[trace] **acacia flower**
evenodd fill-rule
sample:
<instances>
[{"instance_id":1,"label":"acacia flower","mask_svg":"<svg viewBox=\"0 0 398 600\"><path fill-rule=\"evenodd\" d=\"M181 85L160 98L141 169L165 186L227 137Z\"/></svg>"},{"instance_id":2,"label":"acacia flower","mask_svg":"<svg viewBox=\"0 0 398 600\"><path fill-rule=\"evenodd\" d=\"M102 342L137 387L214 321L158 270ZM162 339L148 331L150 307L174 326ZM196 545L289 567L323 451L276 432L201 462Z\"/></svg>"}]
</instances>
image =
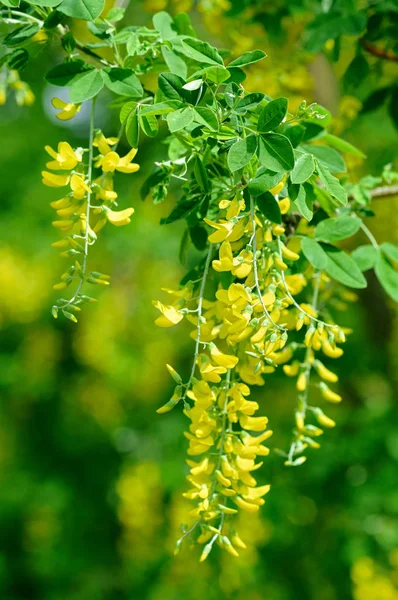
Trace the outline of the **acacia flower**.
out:
<instances>
[{"instance_id":1,"label":"acacia flower","mask_svg":"<svg viewBox=\"0 0 398 600\"><path fill-rule=\"evenodd\" d=\"M159 309L162 314L155 320L155 324L161 327L170 327L178 323L183 319L183 315L177 311L175 307L171 305L164 305L158 301L153 301L153 305L158 309Z\"/></svg>"},{"instance_id":2,"label":"acacia flower","mask_svg":"<svg viewBox=\"0 0 398 600\"><path fill-rule=\"evenodd\" d=\"M72 119L80 110L81 106L80 104L67 103L62 100L58 98L52 98L51 102L54 108L61 109L61 112L57 113L56 116L59 119L64 121Z\"/></svg>"},{"instance_id":3,"label":"acacia flower","mask_svg":"<svg viewBox=\"0 0 398 600\"><path fill-rule=\"evenodd\" d=\"M42 171L42 183L50 187L63 187L68 184L70 179L70 175L56 174L46 171Z\"/></svg>"}]
</instances>

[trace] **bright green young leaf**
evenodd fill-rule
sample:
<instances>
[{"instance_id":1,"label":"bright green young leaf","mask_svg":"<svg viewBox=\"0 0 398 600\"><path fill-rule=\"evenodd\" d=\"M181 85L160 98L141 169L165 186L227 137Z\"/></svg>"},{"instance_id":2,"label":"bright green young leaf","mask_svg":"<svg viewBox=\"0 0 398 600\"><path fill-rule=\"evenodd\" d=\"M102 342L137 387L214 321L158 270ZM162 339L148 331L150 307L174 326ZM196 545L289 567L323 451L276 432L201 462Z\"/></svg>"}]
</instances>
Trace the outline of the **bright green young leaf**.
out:
<instances>
[{"instance_id":1,"label":"bright green young leaf","mask_svg":"<svg viewBox=\"0 0 398 600\"><path fill-rule=\"evenodd\" d=\"M325 245L323 247L327 256L325 268L326 273L333 279L349 287L360 289L365 288L367 284L366 280L361 271L361 270L353 258L344 252L333 246Z\"/></svg>"},{"instance_id":2,"label":"bright green young leaf","mask_svg":"<svg viewBox=\"0 0 398 600\"><path fill-rule=\"evenodd\" d=\"M344 160L338 152L332 148L328 148L327 146L323 146L314 144L304 144L300 147L307 152L313 155L316 159L327 167L331 173L341 173L346 171L346 166Z\"/></svg>"},{"instance_id":3,"label":"bright green young leaf","mask_svg":"<svg viewBox=\"0 0 398 600\"><path fill-rule=\"evenodd\" d=\"M394 262L398 262L398 247L395 245L389 242L385 242L380 245L380 247L383 252L390 260Z\"/></svg>"},{"instance_id":4,"label":"bright green young leaf","mask_svg":"<svg viewBox=\"0 0 398 600\"><path fill-rule=\"evenodd\" d=\"M248 164L255 153L257 148L257 136L251 135L246 138L241 139L231 146L229 151L227 160L230 170L234 172L242 168Z\"/></svg>"},{"instance_id":5,"label":"bright green young leaf","mask_svg":"<svg viewBox=\"0 0 398 600\"><path fill-rule=\"evenodd\" d=\"M274 172L263 168L259 169L256 175L249 183L248 189L251 195L255 197L260 195L270 190L282 180L283 174Z\"/></svg>"},{"instance_id":6,"label":"bright green young leaf","mask_svg":"<svg viewBox=\"0 0 398 600\"><path fill-rule=\"evenodd\" d=\"M259 137L259 158L260 164L268 169L279 172L285 172L294 168L294 157L293 148L287 137L278 133L269 133Z\"/></svg>"},{"instance_id":7,"label":"bright green young leaf","mask_svg":"<svg viewBox=\"0 0 398 600\"><path fill-rule=\"evenodd\" d=\"M95 21L100 15L104 8L105 0L63 0L57 9L69 17L90 21Z\"/></svg>"},{"instance_id":8,"label":"bright green young leaf","mask_svg":"<svg viewBox=\"0 0 398 600\"><path fill-rule=\"evenodd\" d=\"M190 107L180 109L167 115L167 121L169 128L170 132L173 133L182 129L189 126L192 122L194 118L194 110Z\"/></svg>"},{"instance_id":9,"label":"bright green young leaf","mask_svg":"<svg viewBox=\"0 0 398 600\"><path fill-rule=\"evenodd\" d=\"M264 216L269 220L275 223L280 224L282 223L282 219L280 210L279 205L277 201L273 195L269 191L256 197L256 202L258 207Z\"/></svg>"},{"instance_id":10,"label":"bright green young leaf","mask_svg":"<svg viewBox=\"0 0 398 600\"><path fill-rule=\"evenodd\" d=\"M265 133L274 129L282 122L285 117L287 112L288 102L287 98L278 98L268 103L261 112L259 116L257 130L261 133Z\"/></svg>"},{"instance_id":11,"label":"bright green young leaf","mask_svg":"<svg viewBox=\"0 0 398 600\"><path fill-rule=\"evenodd\" d=\"M124 124L126 120L132 111L136 108L138 102L134 101L127 101L129 102L125 102L121 108L119 116L121 124Z\"/></svg>"},{"instance_id":12,"label":"bright green young leaf","mask_svg":"<svg viewBox=\"0 0 398 600\"><path fill-rule=\"evenodd\" d=\"M207 64L224 66L222 58L215 48L206 42L201 41L194 38L187 37L182 41L182 46L177 49L193 60L198 62Z\"/></svg>"},{"instance_id":13,"label":"bright green young leaf","mask_svg":"<svg viewBox=\"0 0 398 600\"><path fill-rule=\"evenodd\" d=\"M162 46L162 54L166 64L170 71L175 74L181 75L183 79L186 79L188 70L185 61L177 54L172 50L163 45Z\"/></svg>"},{"instance_id":14,"label":"bright green young leaf","mask_svg":"<svg viewBox=\"0 0 398 600\"><path fill-rule=\"evenodd\" d=\"M296 198L293 203L293 204L307 221L311 220L313 216L313 210L312 208L313 202L310 197L306 192L305 186L299 184L299 190Z\"/></svg>"},{"instance_id":15,"label":"bright green young leaf","mask_svg":"<svg viewBox=\"0 0 398 600\"><path fill-rule=\"evenodd\" d=\"M322 138L327 144L344 153L349 153L362 158L366 158L366 155L360 150L348 142L342 139L337 136L327 133Z\"/></svg>"},{"instance_id":16,"label":"bright green young leaf","mask_svg":"<svg viewBox=\"0 0 398 600\"><path fill-rule=\"evenodd\" d=\"M102 90L104 83L101 74L98 70L95 69L79 76L72 84L70 90L70 99L72 103L81 103L94 97Z\"/></svg>"},{"instance_id":17,"label":"bright green young leaf","mask_svg":"<svg viewBox=\"0 0 398 600\"><path fill-rule=\"evenodd\" d=\"M142 97L143 93L143 89L139 80L132 70L117 67L115 68L108 68L101 71L102 77L106 87L115 93L123 96L138 97Z\"/></svg>"},{"instance_id":18,"label":"bright green young leaf","mask_svg":"<svg viewBox=\"0 0 398 600\"><path fill-rule=\"evenodd\" d=\"M353 251L351 255L361 270L362 271L366 271L375 267L379 254L378 249L371 245L364 245L358 247Z\"/></svg>"},{"instance_id":19,"label":"bright green young leaf","mask_svg":"<svg viewBox=\"0 0 398 600\"><path fill-rule=\"evenodd\" d=\"M160 33L162 40L167 40L175 37L177 33L173 26L173 20L167 12L163 11L155 14L152 19L154 27Z\"/></svg>"},{"instance_id":20,"label":"bright green young leaf","mask_svg":"<svg viewBox=\"0 0 398 600\"><path fill-rule=\"evenodd\" d=\"M301 247L304 255L313 267L318 270L322 270L325 268L328 258L325 252L321 246L316 241L309 237L304 237L301 242Z\"/></svg>"},{"instance_id":21,"label":"bright green young leaf","mask_svg":"<svg viewBox=\"0 0 398 600\"><path fill-rule=\"evenodd\" d=\"M180 108L181 104L180 102L161 102L152 105L146 106L142 106L140 111L140 115L161 115L170 113L179 108Z\"/></svg>"},{"instance_id":22,"label":"bright green young leaf","mask_svg":"<svg viewBox=\"0 0 398 600\"><path fill-rule=\"evenodd\" d=\"M309 179L312 175L315 168L314 161L311 155L307 154L300 153L296 153L296 159L294 167L290 174L290 180L295 184L299 184L303 183Z\"/></svg>"},{"instance_id":23,"label":"bright green young leaf","mask_svg":"<svg viewBox=\"0 0 398 600\"><path fill-rule=\"evenodd\" d=\"M82 60L76 59L57 65L48 72L45 77L46 80L53 85L60 86L66 86L71 85L76 77L92 69L92 67L84 63Z\"/></svg>"},{"instance_id":24,"label":"bright green young leaf","mask_svg":"<svg viewBox=\"0 0 398 600\"><path fill-rule=\"evenodd\" d=\"M325 187L328 193L343 205L346 205L348 200L346 191L341 185L339 181L335 176L331 174L329 169L322 162L317 162L316 165L317 172L322 183Z\"/></svg>"},{"instance_id":25,"label":"bright green young leaf","mask_svg":"<svg viewBox=\"0 0 398 600\"><path fill-rule=\"evenodd\" d=\"M146 136L152 138L157 136L159 130L159 126L157 118L153 115L143 115L139 114L139 123L140 127Z\"/></svg>"},{"instance_id":26,"label":"bright green young leaf","mask_svg":"<svg viewBox=\"0 0 398 600\"><path fill-rule=\"evenodd\" d=\"M240 67L257 62L261 60L267 56L266 53L261 50L254 50L250 51L244 52L241 56L229 63L228 67Z\"/></svg>"},{"instance_id":27,"label":"bright green young leaf","mask_svg":"<svg viewBox=\"0 0 398 600\"><path fill-rule=\"evenodd\" d=\"M200 72L206 76L207 80L210 80L218 85L226 81L230 76L230 71L223 67L219 66L210 66Z\"/></svg>"},{"instance_id":28,"label":"bright green young leaf","mask_svg":"<svg viewBox=\"0 0 398 600\"><path fill-rule=\"evenodd\" d=\"M319 222L315 229L314 234L315 238L320 241L332 243L348 238L357 233L360 228L362 220L357 217L351 216L342 216L338 217L329 218Z\"/></svg>"},{"instance_id":29,"label":"bright green young leaf","mask_svg":"<svg viewBox=\"0 0 398 600\"><path fill-rule=\"evenodd\" d=\"M388 295L396 302L398 302L398 273L382 255L380 255L376 263L375 270L376 275L381 285Z\"/></svg>"}]
</instances>

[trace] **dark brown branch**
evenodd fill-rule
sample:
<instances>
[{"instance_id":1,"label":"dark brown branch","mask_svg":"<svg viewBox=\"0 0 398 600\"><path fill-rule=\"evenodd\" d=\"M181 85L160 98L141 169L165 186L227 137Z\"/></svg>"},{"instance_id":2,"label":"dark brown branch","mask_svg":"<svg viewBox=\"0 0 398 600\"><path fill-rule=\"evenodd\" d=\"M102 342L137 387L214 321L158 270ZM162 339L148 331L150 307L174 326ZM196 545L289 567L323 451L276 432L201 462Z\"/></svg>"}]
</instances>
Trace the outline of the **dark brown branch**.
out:
<instances>
[{"instance_id":1,"label":"dark brown branch","mask_svg":"<svg viewBox=\"0 0 398 600\"><path fill-rule=\"evenodd\" d=\"M363 38L358 41L364 49L369 53L378 58L395 62L398 62L398 55L393 52L386 49L379 48L379 47L369 42Z\"/></svg>"}]
</instances>

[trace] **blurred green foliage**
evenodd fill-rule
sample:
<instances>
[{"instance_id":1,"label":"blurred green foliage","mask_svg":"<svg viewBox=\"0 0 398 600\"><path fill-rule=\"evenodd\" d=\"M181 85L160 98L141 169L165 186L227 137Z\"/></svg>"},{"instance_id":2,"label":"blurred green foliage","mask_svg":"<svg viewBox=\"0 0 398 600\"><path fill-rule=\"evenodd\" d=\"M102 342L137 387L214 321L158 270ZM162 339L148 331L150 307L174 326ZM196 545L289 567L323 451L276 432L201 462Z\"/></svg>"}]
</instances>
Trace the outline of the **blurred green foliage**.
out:
<instances>
[{"instance_id":1,"label":"blurred green foliage","mask_svg":"<svg viewBox=\"0 0 398 600\"><path fill-rule=\"evenodd\" d=\"M169 212L171 202L155 207L138 199L138 188L163 148L160 140L155 148L144 143L137 156L142 171L118 181L121 207L135 205L136 212L129 227L103 234L101 249L94 251L90 261L94 270L97 262L113 276L110 289L100 290L101 302L88 308L78 325L51 319L51 285L62 261L49 246L56 236L51 227L53 193L42 186L39 173L45 162L43 146L67 138L72 145L86 138L87 122L83 116L77 127L55 124L49 103L54 91L40 77L51 64L39 53L26 76L38 100L32 107L17 107L11 100L1 109L0 146L2 217L0 223L0 397L0 597L5 600L211 600L396 600L398 596L398 408L398 313L373 281L344 315L343 323L354 329L338 366L344 403L329 415L339 423L305 465L291 470L281 468L281 458L273 454L263 478L273 484L261 516L253 515L241 529L253 544L239 561L226 554L199 566L196 554L186 551L174 558L172 553L184 507L182 496L185 417L176 411L160 418L154 410L168 399L173 383L163 365L168 361L182 373L188 373L192 349L186 329L155 329L151 299L158 297L160 288L176 284L184 270L178 263L179 224L161 228L158 221ZM334 108L336 128L369 155L365 166L352 164L352 177L359 177L363 170L378 175L383 165L397 157L393 125L386 111L361 114L352 97L342 96ZM317 75L301 55L292 56L288 39L283 46L267 37L270 65L249 73L256 87L274 95L292 86L298 101L317 93ZM285 379L274 375L256 397L280 432L273 441L274 447L285 446L292 426L295 392ZM397 197L377 199L378 216L371 224L372 230L397 244ZM247 25L237 16L228 17L229 29L212 35L254 43L263 30L258 23ZM111 136L117 128L117 114L111 121L103 105L101 128ZM204 15L192 9L192 17L207 30L211 6ZM329 95L333 95L344 70L337 68ZM133 23L143 15L132 6L128 14ZM348 64L352 49L343 45L341 52ZM287 25L287 35L297 36L293 23ZM219 25L228 6L220 4Z\"/></svg>"}]
</instances>

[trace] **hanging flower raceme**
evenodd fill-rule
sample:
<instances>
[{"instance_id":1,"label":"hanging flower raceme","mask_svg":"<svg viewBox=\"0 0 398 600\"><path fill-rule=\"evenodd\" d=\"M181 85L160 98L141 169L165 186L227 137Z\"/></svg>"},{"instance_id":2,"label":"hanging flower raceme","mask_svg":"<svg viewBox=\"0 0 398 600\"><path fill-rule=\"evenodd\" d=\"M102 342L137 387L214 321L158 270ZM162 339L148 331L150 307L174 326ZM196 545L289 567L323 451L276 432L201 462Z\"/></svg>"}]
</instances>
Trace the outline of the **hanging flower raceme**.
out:
<instances>
[{"instance_id":1,"label":"hanging flower raceme","mask_svg":"<svg viewBox=\"0 0 398 600\"><path fill-rule=\"evenodd\" d=\"M96 301L90 296L82 292L83 284L109 285L109 276L97 271L89 273L87 262L89 248L97 241L97 234L107 222L117 226L129 225L134 209L131 207L117 211L117 194L113 188L113 171L116 169L126 173L133 173L139 169L139 165L130 163L138 150L133 149L123 158L118 158L115 169L110 169L104 167L104 157L117 154L110 146L116 147L119 138L106 138L101 131L92 130L90 146L86 148L72 148L68 142L60 142L56 150L48 146L44 147L52 160L46 163L46 170L41 173L44 185L56 188L69 188L64 193L63 197L50 203L57 213L57 218L52 222L55 228L66 234L64 238L53 243L53 246L61 250L61 256L73 259L73 263L63 274L60 281L54 285L54 290L61 291L76 283L76 288L71 298L58 300L53 309L53 314L56 318L60 309L68 319L77 322L76 314L83 303ZM53 104L58 108L62 108L64 113L60 118L72 118L79 110L79 106L67 104L55 98ZM102 174L94 180L93 170L97 167L102 167ZM100 153L97 157L93 155L97 148Z\"/></svg>"},{"instance_id":2,"label":"hanging flower raceme","mask_svg":"<svg viewBox=\"0 0 398 600\"><path fill-rule=\"evenodd\" d=\"M267 377L279 368L288 376L295 377L299 394L293 442L288 453L284 453L286 465L298 465L305 461L304 449L319 447L318 437L335 423L320 407L309 405L309 382L311 369L319 377L315 389L324 401L337 403L342 399L329 385L337 382L337 377L315 354L320 351L327 357L339 356L343 351L336 345L346 340L343 332L335 323L323 321L317 307L327 289L327 278L310 267L303 273L294 273L294 265L300 258L300 240L293 236L287 236L284 226L270 221L255 207L253 200L238 193L232 200L223 199L218 204L218 218L203 220L210 227L208 256L199 281L187 283L181 290L172 293L175 299L172 304L153 303L161 313L155 323L162 327L172 327L185 319L196 326L191 335L196 342L192 372L187 384L173 369L171 373L177 383L173 396L158 412L168 412L181 401L190 423L186 436L188 440L189 490L183 495L196 504L190 512L193 523L178 541L177 549L188 535L205 545L200 559L205 560L215 543L236 557L243 546L235 543L234 515L240 510L255 513L264 502L263 496L269 491L269 484L259 486L252 473L263 465L257 458L268 455L269 449L262 444L273 433L267 429L267 417L258 416L259 404L249 399L251 386L264 386ZM206 285L209 276L219 282L212 298L208 296ZM289 198L283 198L279 203L281 214L286 214L290 207ZM309 290L309 302L301 300Z\"/></svg>"}]
</instances>

